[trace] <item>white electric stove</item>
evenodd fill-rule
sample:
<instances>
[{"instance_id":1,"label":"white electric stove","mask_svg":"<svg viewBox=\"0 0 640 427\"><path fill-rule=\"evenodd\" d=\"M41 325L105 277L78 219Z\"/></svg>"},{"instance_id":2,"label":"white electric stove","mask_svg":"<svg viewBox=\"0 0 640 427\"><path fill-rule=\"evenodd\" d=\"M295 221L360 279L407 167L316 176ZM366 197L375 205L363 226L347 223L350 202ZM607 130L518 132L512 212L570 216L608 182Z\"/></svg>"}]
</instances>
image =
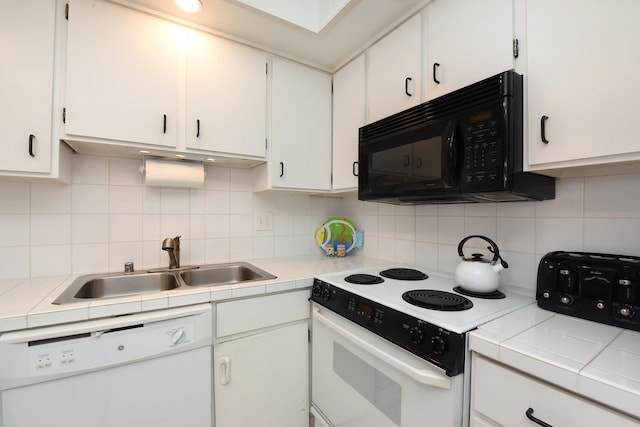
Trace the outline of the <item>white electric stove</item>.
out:
<instances>
[{"instance_id":1,"label":"white electric stove","mask_svg":"<svg viewBox=\"0 0 640 427\"><path fill-rule=\"evenodd\" d=\"M319 275L314 280L311 299L313 303L312 378L313 411L322 422L316 425L360 427L372 425L387 427L463 426L468 424L468 376L463 374L469 369L467 333L484 323L534 302L534 297L505 286L489 294L470 294L458 288L452 276L409 266L382 265L344 272Z\"/></svg>"}]
</instances>

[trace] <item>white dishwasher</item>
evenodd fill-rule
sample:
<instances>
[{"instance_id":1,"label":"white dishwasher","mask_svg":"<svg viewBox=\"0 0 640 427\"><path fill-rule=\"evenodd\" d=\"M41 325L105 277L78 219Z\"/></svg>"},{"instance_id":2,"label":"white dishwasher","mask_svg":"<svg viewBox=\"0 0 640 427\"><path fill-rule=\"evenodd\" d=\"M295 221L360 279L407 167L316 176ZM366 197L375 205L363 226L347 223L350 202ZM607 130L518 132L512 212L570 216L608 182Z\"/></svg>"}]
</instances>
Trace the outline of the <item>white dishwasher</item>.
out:
<instances>
[{"instance_id":1,"label":"white dishwasher","mask_svg":"<svg viewBox=\"0 0 640 427\"><path fill-rule=\"evenodd\" d=\"M176 308L105 319L4 333L0 337L0 365L1 427L141 427L145 426L162 427L202 427L211 426L213 416L212 395L212 312L210 303L195 306Z\"/></svg>"}]
</instances>

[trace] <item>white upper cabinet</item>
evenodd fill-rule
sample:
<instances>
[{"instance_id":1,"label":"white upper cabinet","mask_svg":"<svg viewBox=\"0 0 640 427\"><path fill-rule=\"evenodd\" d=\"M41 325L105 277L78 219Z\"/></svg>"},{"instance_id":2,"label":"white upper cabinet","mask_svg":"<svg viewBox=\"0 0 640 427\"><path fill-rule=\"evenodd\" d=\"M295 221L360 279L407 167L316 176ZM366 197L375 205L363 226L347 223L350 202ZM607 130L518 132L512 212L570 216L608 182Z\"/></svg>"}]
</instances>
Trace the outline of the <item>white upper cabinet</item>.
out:
<instances>
[{"instance_id":1,"label":"white upper cabinet","mask_svg":"<svg viewBox=\"0 0 640 427\"><path fill-rule=\"evenodd\" d=\"M66 71L66 119L65 132L69 135L171 147L176 147L178 116L179 61L183 51L185 32L184 28L153 16L104 1L70 0Z\"/></svg>"},{"instance_id":2,"label":"white upper cabinet","mask_svg":"<svg viewBox=\"0 0 640 427\"><path fill-rule=\"evenodd\" d=\"M513 43L513 0L434 0L424 10L425 57L424 67L425 81L425 100L432 99L507 70L514 68Z\"/></svg>"},{"instance_id":3,"label":"white upper cabinet","mask_svg":"<svg viewBox=\"0 0 640 427\"><path fill-rule=\"evenodd\" d=\"M271 90L271 131L269 164L270 187L277 188L323 190L331 190L331 109L332 103L330 74L286 60L274 58L272 63Z\"/></svg>"},{"instance_id":4,"label":"white upper cabinet","mask_svg":"<svg viewBox=\"0 0 640 427\"><path fill-rule=\"evenodd\" d=\"M332 189L337 190L343 190L356 189L358 185L358 152L359 128L364 126L366 118L366 107L365 56L362 54L333 75L333 178Z\"/></svg>"},{"instance_id":5,"label":"white upper cabinet","mask_svg":"<svg viewBox=\"0 0 640 427\"><path fill-rule=\"evenodd\" d=\"M526 2L527 49L528 65L527 79L528 87L528 162L532 170L549 170L619 162L640 160L640 130L636 122L640 108L640 55L637 50L640 40L640 2L633 0L613 0L605 2L594 0L531 0ZM600 168L600 172L606 172L607 168Z\"/></svg>"},{"instance_id":6,"label":"white upper cabinet","mask_svg":"<svg viewBox=\"0 0 640 427\"><path fill-rule=\"evenodd\" d=\"M422 19L420 14L417 14L372 46L368 52L367 90L369 115L368 122L372 122L419 104L421 100L421 73L422 49L421 45L422 33Z\"/></svg>"},{"instance_id":7,"label":"white upper cabinet","mask_svg":"<svg viewBox=\"0 0 640 427\"><path fill-rule=\"evenodd\" d=\"M188 149L193 149L260 157L264 159L266 152L266 91L267 87L266 56L263 52L199 31L189 31L187 38L186 88L186 144Z\"/></svg>"},{"instance_id":8,"label":"white upper cabinet","mask_svg":"<svg viewBox=\"0 0 640 427\"><path fill-rule=\"evenodd\" d=\"M0 91L2 98L0 105L0 144L2 151L0 158L0 174L7 171L46 173L51 172L52 154L52 107L54 60L55 0L0 1Z\"/></svg>"}]
</instances>

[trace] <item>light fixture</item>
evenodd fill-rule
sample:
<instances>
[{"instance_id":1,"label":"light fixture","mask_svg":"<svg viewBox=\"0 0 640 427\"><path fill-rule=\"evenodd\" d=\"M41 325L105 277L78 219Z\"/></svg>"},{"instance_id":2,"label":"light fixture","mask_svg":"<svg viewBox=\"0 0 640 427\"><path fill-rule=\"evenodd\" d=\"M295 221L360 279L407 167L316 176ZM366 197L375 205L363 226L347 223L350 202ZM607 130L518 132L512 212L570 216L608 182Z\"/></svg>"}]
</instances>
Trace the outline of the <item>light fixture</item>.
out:
<instances>
[{"instance_id":1,"label":"light fixture","mask_svg":"<svg viewBox=\"0 0 640 427\"><path fill-rule=\"evenodd\" d=\"M201 0L176 0L176 2L177 6L181 8L183 10L189 12L197 12L202 8L202 4Z\"/></svg>"}]
</instances>

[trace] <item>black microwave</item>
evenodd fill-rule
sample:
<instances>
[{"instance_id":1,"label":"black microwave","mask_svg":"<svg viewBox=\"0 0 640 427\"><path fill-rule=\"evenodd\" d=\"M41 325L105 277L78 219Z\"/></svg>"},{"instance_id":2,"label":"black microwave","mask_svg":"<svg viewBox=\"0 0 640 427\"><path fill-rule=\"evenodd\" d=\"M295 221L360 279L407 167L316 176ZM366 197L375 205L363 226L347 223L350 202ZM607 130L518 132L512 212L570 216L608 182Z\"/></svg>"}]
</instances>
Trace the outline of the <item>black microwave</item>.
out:
<instances>
[{"instance_id":1,"label":"black microwave","mask_svg":"<svg viewBox=\"0 0 640 427\"><path fill-rule=\"evenodd\" d=\"M491 202L553 199L555 195L555 178L523 171L523 77L510 70L359 128L359 146L358 199L363 200L402 204Z\"/></svg>"}]
</instances>

